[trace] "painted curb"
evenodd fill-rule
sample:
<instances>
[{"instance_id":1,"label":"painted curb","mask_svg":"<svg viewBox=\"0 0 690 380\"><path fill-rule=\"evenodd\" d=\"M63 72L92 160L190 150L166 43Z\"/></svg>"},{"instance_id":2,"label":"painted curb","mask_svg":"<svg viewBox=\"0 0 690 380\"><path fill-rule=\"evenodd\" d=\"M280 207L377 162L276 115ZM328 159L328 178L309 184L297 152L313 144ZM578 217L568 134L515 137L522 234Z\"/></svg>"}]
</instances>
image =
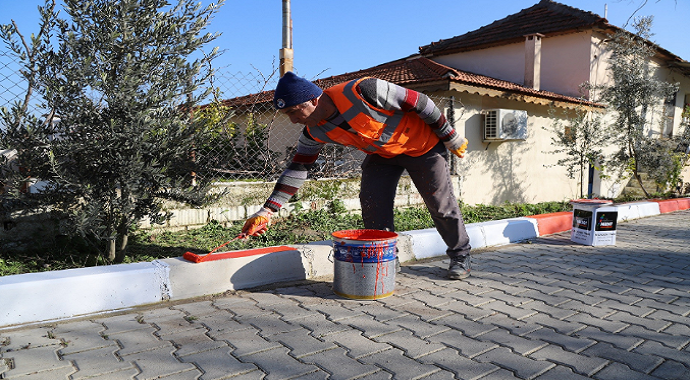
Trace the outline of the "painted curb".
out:
<instances>
[{"instance_id":1,"label":"painted curb","mask_svg":"<svg viewBox=\"0 0 690 380\"><path fill-rule=\"evenodd\" d=\"M529 216L528 218L534 219L538 226L538 232L539 236L549 235L551 234L558 233L570 230L572 227L572 223L573 215L572 211L566 211L560 212Z\"/></svg>"},{"instance_id":2,"label":"painted curb","mask_svg":"<svg viewBox=\"0 0 690 380\"><path fill-rule=\"evenodd\" d=\"M0 292L3 306L0 312L0 326L69 318L101 312L107 310L116 310L163 301L169 299L170 282L167 266L159 262L140 263L84 268L0 277Z\"/></svg>"},{"instance_id":3,"label":"painted curb","mask_svg":"<svg viewBox=\"0 0 690 380\"><path fill-rule=\"evenodd\" d=\"M313 279L333 275L332 246L330 240L300 245L292 245L290 250L209 262L191 263L179 257L148 262L25 274L0 277L0 292L3 296L3 306L0 312L0 329L18 325L58 320L116 311L168 300L178 300L282 282ZM479 248L503 245L570 230L572 222L572 211L470 224L466 225L472 248ZM445 245L435 229L400 232L398 241L399 257L401 261L445 256ZM637 202L608 206L618 208L620 222L680 210L690 209L690 197L672 200Z\"/></svg>"}]
</instances>

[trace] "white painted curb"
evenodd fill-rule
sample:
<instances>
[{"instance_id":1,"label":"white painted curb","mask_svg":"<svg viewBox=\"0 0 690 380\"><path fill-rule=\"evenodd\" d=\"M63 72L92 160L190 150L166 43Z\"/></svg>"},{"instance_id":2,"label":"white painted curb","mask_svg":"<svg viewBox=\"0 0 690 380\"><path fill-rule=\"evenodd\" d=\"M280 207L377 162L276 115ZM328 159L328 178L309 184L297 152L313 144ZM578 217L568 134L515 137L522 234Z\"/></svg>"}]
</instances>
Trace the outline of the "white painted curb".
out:
<instances>
[{"instance_id":1,"label":"white painted curb","mask_svg":"<svg viewBox=\"0 0 690 380\"><path fill-rule=\"evenodd\" d=\"M68 318L110 310L114 310L158 302L168 299L170 285L167 265L158 262L139 263L75 269L0 277L0 293L2 300L0 314L0 326L4 326L32 322Z\"/></svg>"},{"instance_id":2,"label":"white painted curb","mask_svg":"<svg viewBox=\"0 0 690 380\"><path fill-rule=\"evenodd\" d=\"M333 275L332 245L329 241L290 246L293 250L230 259L196 263L188 262L180 257L145 263L126 264L7 276L0 277L0 328L120 310L167 300L177 300L282 282L311 279ZM466 225L472 248L480 248L508 244L538 237L537 220L530 218L515 218L503 220ZM446 246L435 229L401 232L398 241L398 255L401 261L445 256ZM659 214L659 205L655 202L639 202L612 206L618 208L619 214L618 221L624 221Z\"/></svg>"},{"instance_id":3,"label":"white painted curb","mask_svg":"<svg viewBox=\"0 0 690 380\"><path fill-rule=\"evenodd\" d=\"M641 218L654 215L660 215L660 210L658 202L636 202L632 203L629 203L612 206L618 209L618 222Z\"/></svg>"}]
</instances>

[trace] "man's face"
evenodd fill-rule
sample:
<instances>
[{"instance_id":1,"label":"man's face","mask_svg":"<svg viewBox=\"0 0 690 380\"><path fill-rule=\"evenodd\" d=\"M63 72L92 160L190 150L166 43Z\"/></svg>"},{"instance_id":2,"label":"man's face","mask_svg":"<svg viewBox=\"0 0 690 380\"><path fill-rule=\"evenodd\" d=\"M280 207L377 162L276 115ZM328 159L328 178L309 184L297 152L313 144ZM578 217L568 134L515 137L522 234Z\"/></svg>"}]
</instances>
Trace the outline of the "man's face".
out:
<instances>
[{"instance_id":1,"label":"man's face","mask_svg":"<svg viewBox=\"0 0 690 380\"><path fill-rule=\"evenodd\" d=\"M303 124L312 127L316 125L319 120L311 120L314 118L312 116L316 107L315 100L312 100L307 102L290 107L280 110L283 114L289 117L290 121L294 124Z\"/></svg>"}]
</instances>

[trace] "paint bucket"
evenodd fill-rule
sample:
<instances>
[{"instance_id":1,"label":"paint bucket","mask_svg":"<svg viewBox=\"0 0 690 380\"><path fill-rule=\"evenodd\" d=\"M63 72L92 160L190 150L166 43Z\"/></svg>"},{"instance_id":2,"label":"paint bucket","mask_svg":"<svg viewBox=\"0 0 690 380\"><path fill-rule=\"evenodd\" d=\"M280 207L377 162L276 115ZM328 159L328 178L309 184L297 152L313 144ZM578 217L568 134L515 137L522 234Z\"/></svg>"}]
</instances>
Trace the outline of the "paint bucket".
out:
<instances>
[{"instance_id":1,"label":"paint bucket","mask_svg":"<svg viewBox=\"0 0 690 380\"><path fill-rule=\"evenodd\" d=\"M334 267L333 290L335 294L346 298L362 300L372 300L387 297L393 294L395 284L396 240L398 235L394 232L369 229L359 229L332 232L334 253Z\"/></svg>"}]
</instances>

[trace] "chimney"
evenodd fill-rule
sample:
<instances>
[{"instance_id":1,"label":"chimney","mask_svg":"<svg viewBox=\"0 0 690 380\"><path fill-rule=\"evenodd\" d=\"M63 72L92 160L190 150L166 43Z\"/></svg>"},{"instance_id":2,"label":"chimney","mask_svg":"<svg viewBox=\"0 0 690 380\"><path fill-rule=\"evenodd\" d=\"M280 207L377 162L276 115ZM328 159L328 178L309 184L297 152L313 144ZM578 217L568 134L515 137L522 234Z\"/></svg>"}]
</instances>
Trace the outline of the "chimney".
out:
<instances>
[{"instance_id":1,"label":"chimney","mask_svg":"<svg viewBox=\"0 0 690 380\"><path fill-rule=\"evenodd\" d=\"M280 74L281 78L287 71L293 71L293 66L294 54L292 40L292 24L290 0L282 0L282 7L283 14L282 25L282 49L280 49Z\"/></svg>"},{"instance_id":2,"label":"chimney","mask_svg":"<svg viewBox=\"0 0 690 380\"><path fill-rule=\"evenodd\" d=\"M535 32L534 34L526 35L525 46L525 68L524 87L530 87L536 90L540 90L541 53L541 40L544 35Z\"/></svg>"}]
</instances>

